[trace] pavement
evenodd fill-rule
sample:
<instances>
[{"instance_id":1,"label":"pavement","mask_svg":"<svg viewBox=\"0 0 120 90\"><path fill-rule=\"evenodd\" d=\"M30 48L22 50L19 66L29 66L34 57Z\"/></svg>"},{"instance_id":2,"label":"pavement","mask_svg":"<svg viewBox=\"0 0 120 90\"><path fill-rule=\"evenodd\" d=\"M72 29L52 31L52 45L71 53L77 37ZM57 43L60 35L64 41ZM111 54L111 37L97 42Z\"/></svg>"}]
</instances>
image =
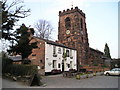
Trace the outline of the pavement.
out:
<instances>
[{"instance_id":1,"label":"pavement","mask_svg":"<svg viewBox=\"0 0 120 90\"><path fill-rule=\"evenodd\" d=\"M2 79L2 87L5 88L118 88L118 79L120 79L120 77L116 76L94 76L93 78L89 78L85 79L76 80L76 78L66 78L62 77L61 73L60 75L56 75L44 76L42 78L43 85L41 86L31 86L31 87L26 84L27 83L19 82L7 79L3 78L5 79Z\"/></svg>"}]
</instances>

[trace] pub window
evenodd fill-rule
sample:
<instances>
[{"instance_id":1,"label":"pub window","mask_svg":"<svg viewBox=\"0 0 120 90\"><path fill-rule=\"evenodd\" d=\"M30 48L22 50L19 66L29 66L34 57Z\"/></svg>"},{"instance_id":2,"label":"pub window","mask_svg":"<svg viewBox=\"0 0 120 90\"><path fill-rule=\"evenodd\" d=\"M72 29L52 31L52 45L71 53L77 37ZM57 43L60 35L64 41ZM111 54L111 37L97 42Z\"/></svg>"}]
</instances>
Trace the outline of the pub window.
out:
<instances>
[{"instance_id":1,"label":"pub window","mask_svg":"<svg viewBox=\"0 0 120 90\"><path fill-rule=\"evenodd\" d=\"M61 54L61 48L58 48L58 53Z\"/></svg>"},{"instance_id":2,"label":"pub window","mask_svg":"<svg viewBox=\"0 0 120 90\"><path fill-rule=\"evenodd\" d=\"M82 43L83 41L83 37L81 37Z\"/></svg>"},{"instance_id":3,"label":"pub window","mask_svg":"<svg viewBox=\"0 0 120 90\"><path fill-rule=\"evenodd\" d=\"M70 67L72 70L72 61L70 61Z\"/></svg>"},{"instance_id":4,"label":"pub window","mask_svg":"<svg viewBox=\"0 0 120 90\"><path fill-rule=\"evenodd\" d=\"M63 56L65 52L65 48L63 48Z\"/></svg>"},{"instance_id":5,"label":"pub window","mask_svg":"<svg viewBox=\"0 0 120 90\"><path fill-rule=\"evenodd\" d=\"M40 63L42 63L42 60L40 60Z\"/></svg>"},{"instance_id":6,"label":"pub window","mask_svg":"<svg viewBox=\"0 0 120 90\"><path fill-rule=\"evenodd\" d=\"M66 54L68 58L69 56L69 50L66 50Z\"/></svg>"},{"instance_id":7,"label":"pub window","mask_svg":"<svg viewBox=\"0 0 120 90\"><path fill-rule=\"evenodd\" d=\"M32 54L32 56L36 56L36 54Z\"/></svg>"},{"instance_id":8,"label":"pub window","mask_svg":"<svg viewBox=\"0 0 120 90\"><path fill-rule=\"evenodd\" d=\"M68 16L65 20L65 25L66 29L70 29L71 25L71 22L69 17Z\"/></svg>"},{"instance_id":9,"label":"pub window","mask_svg":"<svg viewBox=\"0 0 120 90\"><path fill-rule=\"evenodd\" d=\"M66 64L68 65L68 68L70 68L70 64Z\"/></svg>"},{"instance_id":10,"label":"pub window","mask_svg":"<svg viewBox=\"0 0 120 90\"><path fill-rule=\"evenodd\" d=\"M58 68L60 68L60 62L58 65Z\"/></svg>"},{"instance_id":11,"label":"pub window","mask_svg":"<svg viewBox=\"0 0 120 90\"><path fill-rule=\"evenodd\" d=\"M57 61L55 60L53 60L53 68L56 69L56 67Z\"/></svg>"},{"instance_id":12,"label":"pub window","mask_svg":"<svg viewBox=\"0 0 120 90\"><path fill-rule=\"evenodd\" d=\"M53 46L53 54L56 54L56 46Z\"/></svg>"}]
</instances>

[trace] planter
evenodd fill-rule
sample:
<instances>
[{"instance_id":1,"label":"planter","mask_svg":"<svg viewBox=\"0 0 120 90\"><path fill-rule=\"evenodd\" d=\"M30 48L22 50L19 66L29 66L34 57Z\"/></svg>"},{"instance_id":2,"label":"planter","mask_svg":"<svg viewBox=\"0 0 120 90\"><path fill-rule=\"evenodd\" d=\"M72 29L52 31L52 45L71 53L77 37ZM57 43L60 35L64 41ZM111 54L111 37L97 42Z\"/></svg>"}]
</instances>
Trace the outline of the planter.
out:
<instances>
[{"instance_id":1,"label":"planter","mask_svg":"<svg viewBox=\"0 0 120 90\"><path fill-rule=\"evenodd\" d=\"M63 77L67 77L67 72L63 72Z\"/></svg>"},{"instance_id":2,"label":"planter","mask_svg":"<svg viewBox=\"0 0 120 90\"><path fill-rule=\"evenodd\" d=\"M94 74L96 75L96 73L92 74L86 74L82 75L78 74L76 75L76 79L80 79L91 78L95 75Z\"/></svg>"},{"instance_id":3,"label":"planter","mask_svg":"<svg viewBox=\"0 0 120 90\"><path fill-rule=\"evenodd\" d=\"M80 80L80 75L78 73L76 76L76 79Z\"/></svg>"},{"instance_id":4,"label":"planter","mask_svg":"<svg viewBox=\"0 0 120 90\"><path fill-rule=\"evenodd\" d=\"M80 75L80 78L84 79L87 78L87 74L83 75Z\"/></svg>"},{"instance_id":5,"label":"planter","mask_svg":"<svg viewBox=\"0 0 120 90\"><path fill-rule=\"evenodd\" d=\"M96 73L93 73L93 76L96 76Z\"/></svg>"}]
</instances>

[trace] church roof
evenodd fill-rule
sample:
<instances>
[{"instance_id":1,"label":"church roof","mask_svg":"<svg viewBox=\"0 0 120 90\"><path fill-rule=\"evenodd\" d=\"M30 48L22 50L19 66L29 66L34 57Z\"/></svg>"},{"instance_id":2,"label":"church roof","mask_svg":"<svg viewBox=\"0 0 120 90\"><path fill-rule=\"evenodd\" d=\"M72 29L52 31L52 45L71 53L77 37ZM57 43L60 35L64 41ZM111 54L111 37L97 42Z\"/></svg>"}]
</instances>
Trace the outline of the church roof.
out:
<instances>
[{"instance_id":1,"label":"church roof","mask_svg":"<svg viewBox=\"0 0 120 90\"><path fill-rule=\"evenodd\" d=\"M94 51L98 53L104 54L104 53L98 50L96 50L90 47L90 50Z\"/></svg>"}]
</instances>

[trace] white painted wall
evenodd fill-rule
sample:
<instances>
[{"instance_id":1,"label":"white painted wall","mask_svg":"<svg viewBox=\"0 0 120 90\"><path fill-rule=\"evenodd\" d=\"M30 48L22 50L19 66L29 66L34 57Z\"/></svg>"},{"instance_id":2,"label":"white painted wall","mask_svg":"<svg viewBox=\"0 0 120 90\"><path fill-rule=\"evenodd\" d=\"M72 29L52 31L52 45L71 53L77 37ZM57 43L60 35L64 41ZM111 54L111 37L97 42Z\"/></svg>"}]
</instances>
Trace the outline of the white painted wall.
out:
<instances>
[{"instance_id":1,"label":"white painted wall","mask_svg":"<svg viewBox=\"0 0 120 90\"><path fill-rule=\"evenodd\" d=\"M63 56L62 58L63 52L63 47L57 46L56 47L56 51L57 57L53 57L53 46L55 45L47 44L45 41L45 72L50 72L54 69L61 70L62 72L62 64ZM66 59L64 62L65 71L68 71L70 68L67 67L67 64L70 64L70 61L74 62L72 63L73 69L77 69L77 65L76 61L77 57L76 59L76 52L77 54L76 50L72 50L72 53L73 59L70 59L70 57L67 57L67 61ZM53 60L56 60L57 66L56 68L53 68ZM58 53L58 48L61 48L61 54ZM58 68L58 63L60 63L60 68ZM65 50L66 52L66 47ZM69 48L68 50L70 50Z\"/></svg>"}]
</instances>

